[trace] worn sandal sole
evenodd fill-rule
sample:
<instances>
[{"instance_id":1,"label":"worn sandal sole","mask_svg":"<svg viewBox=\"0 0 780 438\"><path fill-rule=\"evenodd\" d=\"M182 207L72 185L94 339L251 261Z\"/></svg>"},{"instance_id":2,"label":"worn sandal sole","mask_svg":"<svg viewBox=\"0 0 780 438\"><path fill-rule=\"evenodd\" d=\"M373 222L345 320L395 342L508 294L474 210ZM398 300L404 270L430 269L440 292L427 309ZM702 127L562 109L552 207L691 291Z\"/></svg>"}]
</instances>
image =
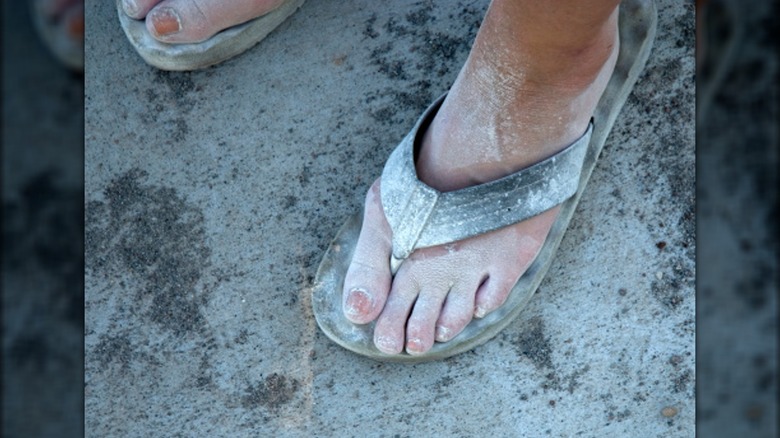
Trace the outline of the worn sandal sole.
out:
<instances>
[{"instance_id":1,"label":"worn sandal sole","mask_svg":"<svg viewBox=\"0 0 780 438\"><path fill-rule=\"evenodd\" d=\"M116 5L121 25L129 41L142 58L149 64L162 70L183 71L202 69L214 65L241 54L258 43L303 5L305 0L290 0L268 13L242 24L223 30L205 41L199 43L181 44L167 44L154 39L146 28L145 21L133 19L125 14L121 5L121 0L117 0Z\"/></svg>"},{"instance_id":2,"label":"worn sandal sole","mask_svg":"<svg viewBox=\"0 0 780 438\"><path fill-rule=\"evenodd\" d=\"M312 294L312 308L319 327L331 340L351 351L380 361L416 363L441 359L467 351L491 339L515 319L530 300L548 270L608 135L626 99L643 69L649 55L657 26L657 10L653 1L625 0L621 4L619 14L620 50L614 72L593 116L595 123L585 156L576 193L563 203L547 238L535 260L514 287L505 303L499 308L481 319L473 319L462 332L453 339L444 343L436 343L427 353L411 355L404 353L392 355L381 352L373 344L374 323L359 325L352 323L344 317L342 309L342 292L344 280L362 224L362 211L351 217L340 229L323 258L315 278Z\"/></svg>"}]
</instances>

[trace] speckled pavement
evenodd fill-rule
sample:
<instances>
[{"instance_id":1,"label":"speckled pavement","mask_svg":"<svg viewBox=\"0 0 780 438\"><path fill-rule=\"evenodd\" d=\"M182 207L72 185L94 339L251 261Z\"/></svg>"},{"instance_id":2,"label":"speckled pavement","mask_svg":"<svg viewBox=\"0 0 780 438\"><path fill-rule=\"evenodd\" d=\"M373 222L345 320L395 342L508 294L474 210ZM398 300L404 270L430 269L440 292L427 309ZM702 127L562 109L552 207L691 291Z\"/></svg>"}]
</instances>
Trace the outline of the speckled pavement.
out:
<instances>
[{"instance_id":1,"label":"speckled pavement","mask_svg":"<svg viewBox=\"0 0 780 438\"><path fill-rule=\"evenodd\" d=\"M693 437L695 412L694 26L693 4L660 0L658 36L645 71L617 121L550 272L526 311L498 337L468 353L439 362L416 365L385 364L359 357L331 343L317 329L308 304L311 282L323 251L344 220L361 205L364 191L381 171L384 160L427 105L450 85L466 56L488 2L400 0L381 7L369 0L312 0L259 45L236 59L199 73L165 73L145 65L122 35L112 2L87 3L85 129L85 428L87 436L590 436Z\"/></svg>"}]
</instances>

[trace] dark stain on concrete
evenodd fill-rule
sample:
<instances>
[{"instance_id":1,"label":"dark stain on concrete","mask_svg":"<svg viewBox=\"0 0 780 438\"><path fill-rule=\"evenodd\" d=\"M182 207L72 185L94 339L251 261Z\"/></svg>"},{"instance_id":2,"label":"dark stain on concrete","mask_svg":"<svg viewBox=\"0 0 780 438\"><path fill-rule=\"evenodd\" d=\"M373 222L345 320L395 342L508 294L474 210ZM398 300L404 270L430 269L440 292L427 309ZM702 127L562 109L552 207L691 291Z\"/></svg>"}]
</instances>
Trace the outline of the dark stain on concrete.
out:
<instances>
[{"instance_id":1,"label":"dark stain on concrete","mask_svg":"<svg viewBox=\"0 0 780 438\"><path fill-rule=\"evenodd\" d=\"M651 293L658 301L670 310L675 310L687 299L692 299L695 291L693 284L695 277L693 271L684 257L680 256L669 258L668 262L672 267L667 271L661 271L662 277L651 282Z\"/></svg>"},{"instance_id":2,"label":"dark stain on concrete","mask_svg":"<svg viewBox=\"0 0 780 438\"><path fill-rule=\"evenodd\" d=\"M675 376L672 380L672 389L674 393L678 393L687 391L693 379L692 374L690 370L686 369L681 372Z\"/></svg>"},{"instance_id":3,"label":"dark stain on concrete","mask_svg":"<svg viewBox=\"0 0 780 438\"><path fill-rule=\"evenodd\" d=\"M368 63L376 72L393 81L393 86L368 94L367 101L372 107L370 114L377 122L385 124L406 123L406 113L419 114L439 94L450 86L467 55L479 27L484 10L461 2L447 9L451 19L455 18L458 23L446 32L433 32L426 25L436 20L437 16L445 13L432 2L422 2L403 17L390 17L381 22L375 14L370 17L363 33L368 38L367 44L383 33L391 35L393 42L378 45L371 50ZM425 80L409 81L416 77L425 77Z\"/></svg>"},{"instance_id":4,"label":"dark stain on concrete","mask_svg":"<svg viewBox=\"0 0 780 438\"><path fill-rule=\"evenodd\" d=\"M540 370L551 370L554 368L551 358L551 353L552 349L549 340L545 335L543 322L540 317L535 317L527 322L528 328L520 333L515 340L511 341L519 355L526 357Z\"/></svg>"},{"instance_id":5,"label":"dark stain on concrete","mask_svg":"<svg viewBox=\"0 0 780 438\"><path fill-rule=\"evenodd\" d=\"M201 88L193 79L193 72L170 72L155 69L151 87L144 92L150 110L140 115L142 122L159 127L159 131L164 132L162 143L173 144L185 141L190 131L186 116L198 104L197 93Z\"/></svg>"},{"instance_id":6,"label":"dark stain on concrete","mask_svg":"<svg viewBox=\"0 0 780 438\"><path fill-rule=\"evenodd\" d=\"M199 389L207 389L213 385L213 368L209 360L209 354L202 354L198 372L196 375L194 383L195 387Z\"/></svg>"},{"instance_id":7,"label":"dark stain on concrete","mask_svg":"<svg viewBox=\"0 0 780 438\"><path fill-rule=\"evenodd\" d=\"M610 422L614 421L619 422L623 421L632 415L630 409L619 410L613 406L612 409L607 412L607 421Z\"/></svg>"},{"instance_id":8,"label":"dark stain on concrete","mask_svg":"<svg viewBox=\"0 0 780 438\"><path fill-rule=\"evenodd\" d=\"M544 373L544 381L540 384L543 390L567 391L572 394L580 385L580 378L590 370L590 366L586 364L567 375L562 375L552 360L552 347L549 337L545 336L543 320L539 317L534 317L527 322L528 327L522 331L514 340L509 341L515 348L518 354L529 359L541 373Z\"/></svg>"},{"instance_id":9,"label":"dark stain on concrete","mask_svg":"<svg viewBox=\"0 0 780 438\"><path fill-rule=\"evenodd\" d=\"M202 275L210 265L210 249L205 242L204 219L201 211L187 202L172 188L144 184L147 172L134 168L114 179L103 192L106 200L88 202L86 214L86 268L96 273L108 276L132 274L141 280L135 289L135 303L150 321L178 335L202 332L204 319L200 309L208 303L209 290L198 285Z\"/></svg>"},{"instance_id":10,"label":"dark stain on concrete","mask_svg":"<svg viewBox=\"0 0 780 438\"><path fill-rule=\"evenodd\" d=\"M98 344L88 353L95 359L91 359L100 364L100 368L104 369L113 363L117 363L124 369L128 368L134 356L134 351L128 336L123 334L117 335L104 335L100 336Z\"/></svg>"},{"instance_id":11,"label":"dark stain on concrete","mask_svg":"<svg viewBox=\"0 0 780 438\"><path fill-rule=\"evenodd\" d=\"M622 422L631 416L632 412L627 408L622 408L615 404L615 396L611 393L607 393L599 395L599 398L605 405L604 413L607 426L613 422Z\"/></svg>"},{"instance_id":12,"label":"dark stain on concrete","mask_svg":"<svg viewBox=\"0 0 780 438\"><path fill-rule=\"evenodd\" d=\"M173 72L154 69L154 82L165 86L167 90L167 97L180 107L187 110L191 109L195 102L191 95L192 92L197 91L197 87L192 79L192 72Z\"/></svg>"},{"instance_id":13,"label":"dark stain on concrete","mask_svg":"<svg viewBox=\"0 0 780 438\"><path fill-rule=\"evenodd\" d=\"M264 380L248 386L245 390L245 394L242 398L242 404L244 408L249 409L261 406L271 410L276 410L292 401L300 386L300 382L296 379L273 373L265 378Z\"/></svg>"}]
</instances>

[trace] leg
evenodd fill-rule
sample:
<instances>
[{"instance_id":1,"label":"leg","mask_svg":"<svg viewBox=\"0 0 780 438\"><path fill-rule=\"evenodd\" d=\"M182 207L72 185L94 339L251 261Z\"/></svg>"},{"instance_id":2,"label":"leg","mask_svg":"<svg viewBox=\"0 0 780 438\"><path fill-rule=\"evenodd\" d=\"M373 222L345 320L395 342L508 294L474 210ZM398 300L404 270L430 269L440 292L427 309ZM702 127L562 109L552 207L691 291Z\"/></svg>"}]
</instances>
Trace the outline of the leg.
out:
<instances>
[{"instance_id":1,"label":"leg","mask_svg":"<svg viewBox=\"0 0 780 438\"><path fill-rule=\"evenodd\" d=\"M531 0L493 0L469 56L443 104L424 137L416 168L422 181L440 190L449 191L500 178L537 162L557 152L581 136L612 73L617 56L617 0L602 0L585 4L576 0L538 2ZM445 342L457 335L473 317L481 317L502 305L516 281L535 258L557 214L557 207L523 222L489 233L452 244L415 251L392 278L388 266L391 232L383 214L377 180L367 195L363 227L344 285L344 313L355 324L376 320L374 339L379 350L396 354L404 349L411 354L427 351L435 341Z\"/></svg>"},{"instance_id":2,"label":"leg","mask_svg":"<svg viewBox=\"0 0 780 438\"><path fill-rule=\"evenodd\" d=\"M158 40L168 43L191 43L204 41L220 31L232 26L245 22L267 13L281 5L286 0L233 0L229 1L209 0L123 0L122 4L125 12L128 16L137 19L146 19L146 25L149 32Z\"/></svg>"}]
</instances>

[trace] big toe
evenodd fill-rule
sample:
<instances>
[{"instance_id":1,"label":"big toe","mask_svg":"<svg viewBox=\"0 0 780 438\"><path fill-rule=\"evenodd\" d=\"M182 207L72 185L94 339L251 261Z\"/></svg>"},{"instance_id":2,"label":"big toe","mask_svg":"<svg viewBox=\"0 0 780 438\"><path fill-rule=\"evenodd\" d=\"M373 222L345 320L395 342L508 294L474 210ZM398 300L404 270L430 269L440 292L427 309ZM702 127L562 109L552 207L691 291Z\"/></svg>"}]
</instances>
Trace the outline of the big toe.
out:
<instances>
[{"instance_id":1,"label":"big toe","mask_svg":"<svg viewBox=\"0 0 780 438\"><path fill-rule=\"evenodd\" d=\"M379 181L377 180L369 190L366 197L362 229L354 251L352 260L345 277L343 293L343 309L345 317L354 323L362 324L370 322L377 318L384 306L391 286L392 278L389 268L389 261L391 249L391 232L384 215L381 204L379 192Z\"/></svg>"}]
</instances>

